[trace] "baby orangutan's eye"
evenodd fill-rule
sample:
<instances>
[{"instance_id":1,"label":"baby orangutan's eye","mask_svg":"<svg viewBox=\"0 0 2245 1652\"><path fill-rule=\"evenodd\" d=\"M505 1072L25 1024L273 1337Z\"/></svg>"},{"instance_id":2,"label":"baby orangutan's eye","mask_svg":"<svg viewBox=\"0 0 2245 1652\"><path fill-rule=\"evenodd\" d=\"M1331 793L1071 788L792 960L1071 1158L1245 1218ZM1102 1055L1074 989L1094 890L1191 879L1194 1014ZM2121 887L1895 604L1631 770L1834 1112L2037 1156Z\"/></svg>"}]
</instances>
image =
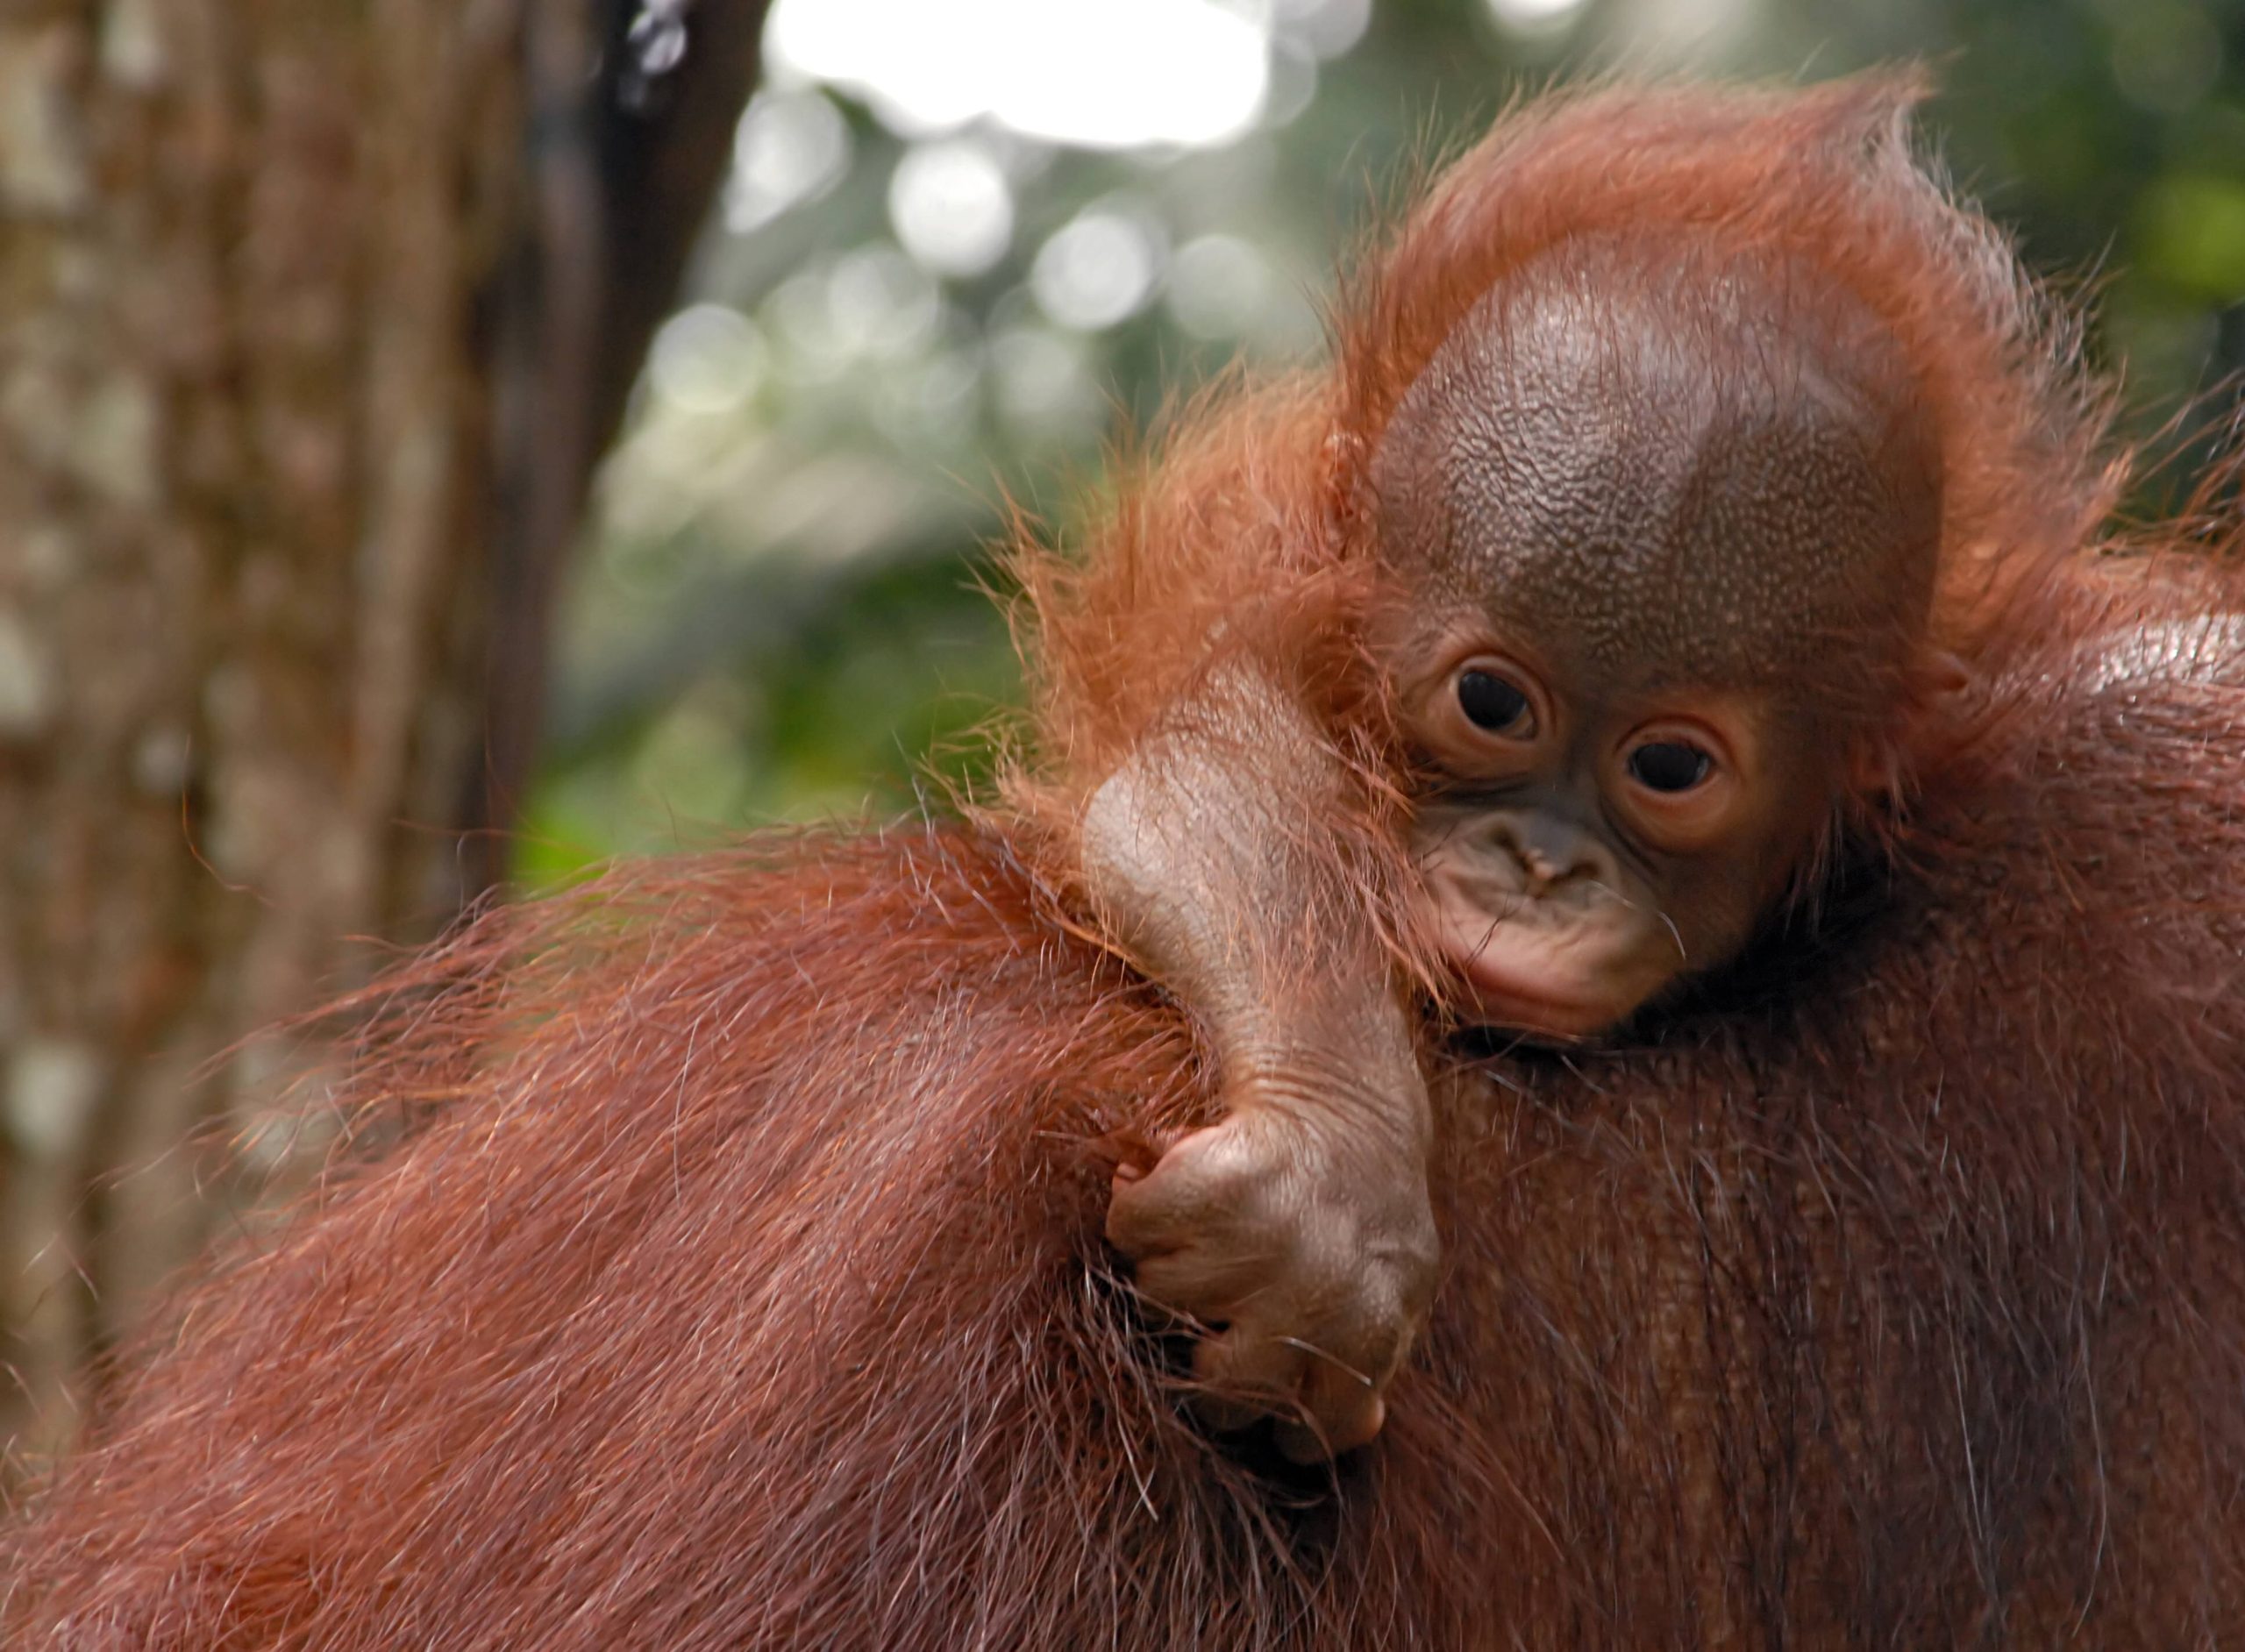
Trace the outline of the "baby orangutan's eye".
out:
<instances>
[{"instance_id":1,"label":"baby orangutan's eye","mask_svg":"<svg viewBox=\"0 0 2245 1652\"><path fill-rule=\"evenodd\" d=\"M1662 794L1678 794L1692 790L1706 778L1713 766L1709 755L1693 745L1674 741L1651 741L1635 748L1629 754L1626 764L1631 778L1649 789Z\"/></svg>"},{"instance_id":2,"label":"baby orangutan's eye","mask_svg":"<svg viewBox=\"0 0 2245 1652\"><path fill-rule=\"evenodd\" d=\"M1468 669L1459 675L1457 690L1459 705L1468 720L1486 731L1521 739L1531 738L1536 731L1531 702L1524 691L1504 678L1480 669Z\"/></svg>"}]
</instances>

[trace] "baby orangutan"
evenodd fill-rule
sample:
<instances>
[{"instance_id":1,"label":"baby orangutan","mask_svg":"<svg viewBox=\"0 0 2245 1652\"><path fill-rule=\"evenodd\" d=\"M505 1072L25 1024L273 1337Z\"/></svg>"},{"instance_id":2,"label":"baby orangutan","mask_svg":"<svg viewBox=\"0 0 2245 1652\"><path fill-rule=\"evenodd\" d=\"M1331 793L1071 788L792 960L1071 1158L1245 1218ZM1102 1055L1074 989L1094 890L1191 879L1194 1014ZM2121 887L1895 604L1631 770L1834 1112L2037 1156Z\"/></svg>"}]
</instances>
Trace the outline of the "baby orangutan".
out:
<instances>
[{"instance_id":1,"label":"baby orangutan","mask_svg":"<svg viewBox=\"0 0 2245 1652\"><path fill-rule=\"evenodd\" d=\"M1388 916L1321 884L1300 823L1344 816L1353 783L1299 691L1252 659L1225 659L1187 705L1094 794L1086 824L1087 882L1144 965L1199 1015L1221 1065L1228 1115L1117 1176L1108 1229L1151 1301L1212 1327L1195 1359L1220 1424L1274 1408L1291 1456L1337 1452L1368 1440L1433 1289L1438 1253L1427 1202L1428 1110L1408 981L1382 936L1415 936L1461 1019L1557 1043L1596 1038L1738 956L1773 917L1814 892L1851 831L1874 832L1906 773L1908 741L1949 675L1930 632L1941 523L1938 446L1899 352L1868 309L1823 274L1728 253L1717 239L1610 233L1564 240L1527 259L1468 308L1400 395L1372 452L1362 523L1375 576L1357 623L1399 738L1418 909Z\"/></svg>"},{"instance_id":2,"label":"baby orangutan","mask_svg":"<svg viewBox=\"0 0 2245 1652\"><path fill-rule=\"evenodd\" d=\"M1377 534L1408 601L1392 607L1378 643L1414 747L1429 765L1412 830L1442 951L1465 983L1470 1019L1561 1040L1606 1032L1686 979L1732 961L1768 914L1814 876L1853 805L1879 796L1936 658L1925 647L1939 532L1939 475L1906 374L1874 324L1843 296L1800 274L1753 271L1624 242L1555 250L1487 296L1407 394L1374 462Z\"/></svg>"}]
</instances>

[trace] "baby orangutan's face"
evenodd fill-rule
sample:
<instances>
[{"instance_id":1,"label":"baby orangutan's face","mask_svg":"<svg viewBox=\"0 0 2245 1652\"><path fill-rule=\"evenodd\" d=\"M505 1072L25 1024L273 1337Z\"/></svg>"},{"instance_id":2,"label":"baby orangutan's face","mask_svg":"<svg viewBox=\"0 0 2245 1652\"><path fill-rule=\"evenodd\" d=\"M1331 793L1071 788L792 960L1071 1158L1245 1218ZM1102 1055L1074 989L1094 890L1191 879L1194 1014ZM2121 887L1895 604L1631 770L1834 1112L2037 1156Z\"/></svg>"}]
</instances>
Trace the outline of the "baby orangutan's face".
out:
<instances>
[{"instance_id":1,"label":"baby orangutan's face","mask_svg":"<svg viewBox=\"0 0 2245 1652\"><path fill-rule=\"evenodd\" d=\"M1415 836L1441 936L1482 1021L1572 1040L1611 1028L1680 979L1728 962L1785 894L1834 822L1927 624L1940 502L1917 411L1882 334L1842 294L1695 258L1630 260L1596 242L1556 248L1509 276L1447 340L1403 397L1374 458L1375 531L1400 595L1374 630L1425 773ZM1667 272L1657 285L1623 278L1650 267Z\"/></svg>"},{"instance_id":2,"label":"baby orangutan's face","mask_svg":"<svg viewBox=\"0 0 2245 1652\"><path fill-rule=\"evenodd\" d=\"M1417 690L1407 707L1436 776L1415 820L1414 842L1443 948L1468 989L1467 1006L1477 1020L1556 1039L1586 1038L1617 1024L1678 979L1729 960L1778 900L1828 818L1833 799L1827 763L1808 760L1769 697L1693 693L1597 696L1563 693L1550 673L1475 637Z\"/></svg>"}]
</instances>

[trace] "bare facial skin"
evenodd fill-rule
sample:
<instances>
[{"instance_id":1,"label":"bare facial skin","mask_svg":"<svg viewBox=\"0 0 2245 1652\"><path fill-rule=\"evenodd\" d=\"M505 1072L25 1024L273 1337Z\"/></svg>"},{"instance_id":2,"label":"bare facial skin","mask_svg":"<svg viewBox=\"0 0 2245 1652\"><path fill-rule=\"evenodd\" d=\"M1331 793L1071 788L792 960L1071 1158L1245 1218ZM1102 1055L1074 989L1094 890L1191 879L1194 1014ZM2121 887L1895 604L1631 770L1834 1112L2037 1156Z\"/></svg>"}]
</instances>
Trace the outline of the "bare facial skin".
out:
<instances>
[{"instance_id":1,"label":"bare facial skin","mask_svg":"<svg viewBox=\"0 0 2245 1652\"><path fill-rule=\"evenodd\" d=\"M1547 253L1478 305L1406 395L1373 465L1378 535L1412 600L1390 613L1379 639L1426 773L1413 839L1443 946L1467 989L1467 1011L1484 1022L1563 1042L1607 1031L1681 980L1735 958L1828 836L1862 746L1926 624L1939 491L1872 327L1841 297L1766 272L1615 256L1595 245Z\"/></svg>"}]
</instances>

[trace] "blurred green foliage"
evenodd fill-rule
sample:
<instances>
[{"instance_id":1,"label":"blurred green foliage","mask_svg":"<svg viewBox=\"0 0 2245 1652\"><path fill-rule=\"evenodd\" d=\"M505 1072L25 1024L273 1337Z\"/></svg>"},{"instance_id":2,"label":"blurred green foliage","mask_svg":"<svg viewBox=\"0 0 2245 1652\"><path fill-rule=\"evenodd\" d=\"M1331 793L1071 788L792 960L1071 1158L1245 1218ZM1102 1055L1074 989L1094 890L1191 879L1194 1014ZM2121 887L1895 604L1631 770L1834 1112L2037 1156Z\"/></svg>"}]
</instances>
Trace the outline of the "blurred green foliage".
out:
<instances>
[{"instance_id":1,"label":"blurred green foliage","mask_svg":"<svg viewBox=\"0 0 2245 1652\"><path fill-rule=\"evenodd\" d=\"M1264 122L1222 147L1103 153L1055 146L994 127L902 138L850 96L778 74L750 110L726 208L701 258L695 301L659 339L625 440L611 463L566 612L545 765L526 822L523 872L545 880L609 854L702 840L771 820L892 814L987 762L973 731L1018 693L1003 614L985 593L1008 500L1052 523L1097 475L1103 443L1237 357L1265 363L1315 357L1331 269L1381 199L1522 91L1610 65L1811 78L1902 59L1929 62L1941 86L1925 122L1963 188L2016 232L2029 263L2093 307L2092 360L2123 378L2131 434L2166 454L2139 508L2156 510L2220 438L2245 362L2245 0L1372 0L1367 29L1323 61L1282 23L1321 11L1316 0L1277 0L1277 57Z\"/></svg>"}]
</instances>

